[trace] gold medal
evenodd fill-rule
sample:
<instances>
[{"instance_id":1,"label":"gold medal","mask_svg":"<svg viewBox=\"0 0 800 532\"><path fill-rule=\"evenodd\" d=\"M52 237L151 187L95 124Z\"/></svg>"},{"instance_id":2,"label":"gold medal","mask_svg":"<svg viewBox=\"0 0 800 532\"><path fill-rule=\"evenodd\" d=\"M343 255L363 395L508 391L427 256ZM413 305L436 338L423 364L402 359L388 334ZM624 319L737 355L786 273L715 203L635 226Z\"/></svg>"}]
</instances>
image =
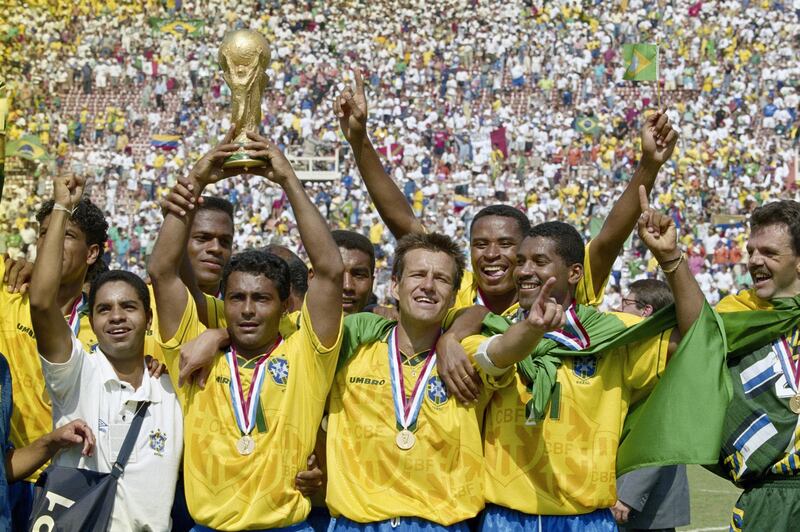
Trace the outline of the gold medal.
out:
<instances>
[{"instance_id":1,"label":"gold medal","mask_svg":"<svg viewBox=\"0 0 800 532\"><path fill-rule=\"evenodd\" d=\"M800 394L795 394L797 395L792 396L789 401L789 406L792 412L796 414L800 414Z\"/></svg>"},{"instance_id":2,"label":"gold medal","mask_svg":"<svg viewBox=\"0 0 800 532\"><path fill-rule=\"evenodd\" d=\"M404 429L397 433L396 440L396 445L402 450L410 450L414 446L416 439L414 433L407 429Z\"/></svg>"},{"instance_id":3,"label":"gold medal","mask_svg":"<svg viewBox=\"0 0 800 532\"><path fill-rule=\"evenodd\" d=\"M238 452L242 455L248 455L252 454L255 448L255 443L252 437L248 435L243 435L236 443L236 447Z\"/></svg>"},{"instance_id":4,"label":"gold medal","mask_svg":"<svg viewBox=\"0 0 800 532\"><path fill-rule=\"evenodd\" d=\"M324 415L321 421L321 429L323 432L327 432L328 426L328 415Z\"/></svg>"}]
</instances>

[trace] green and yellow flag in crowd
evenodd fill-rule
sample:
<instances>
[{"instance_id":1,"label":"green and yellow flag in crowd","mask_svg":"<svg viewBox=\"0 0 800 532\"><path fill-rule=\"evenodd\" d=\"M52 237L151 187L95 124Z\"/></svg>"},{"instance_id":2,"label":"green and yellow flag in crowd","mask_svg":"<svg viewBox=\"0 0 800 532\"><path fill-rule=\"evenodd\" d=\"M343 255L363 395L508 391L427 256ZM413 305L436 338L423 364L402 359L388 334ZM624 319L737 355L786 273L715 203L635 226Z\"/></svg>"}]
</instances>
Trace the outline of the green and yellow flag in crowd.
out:
<instances>
[{"instance_id":1,"label":"green and yellow flag in crowd","mask_svg":"<svg viewBox=\"0 0 800 532\"><path fill-rule=\"evenodd\" d=\"M26 135L16 140L8 142L5 149L5 155L9 157L14 156L38 162L47 161L51 159L38 137L33 135Z\"/></svg>"},{"instance_id":2,"label":"green and yellow flag in crowd","mask_svg":"<svg viewBox=\"0 0 800 532\"><path fill-rule=\"evenodd\" d=\"M149 23L153 30L163 33L169 33L177 37L194 36L202 35L205 23L202 19L193 19L183 20L173 19L173 20L154 17L150 17Z\"/></svg>"},{"instance_id":3,"label":"green and yellow flag in crowd","mask_svg":"<svg viewBox=\"0 0 800 532\"><path fill-rule=\"evenodd\" d=\"M627 44L623 45L622 54L626 70L623 77L624 80L647 81L657 81L658 55L658 45L639 43L637 44Z\"/></svg>"},{"instance_id":4,"label":"green and yellow flag in crowd","mask_svg":"<svg viewBox=\"0 0 800 532\"><path fill-rule=\"evenodd\" d=\"M597 134L600 130L597 118L590 116L585 116L585 115L577 118L575 123L575 127L578 131L586 134L593 135Z\"/></svg>"}]
</instances>

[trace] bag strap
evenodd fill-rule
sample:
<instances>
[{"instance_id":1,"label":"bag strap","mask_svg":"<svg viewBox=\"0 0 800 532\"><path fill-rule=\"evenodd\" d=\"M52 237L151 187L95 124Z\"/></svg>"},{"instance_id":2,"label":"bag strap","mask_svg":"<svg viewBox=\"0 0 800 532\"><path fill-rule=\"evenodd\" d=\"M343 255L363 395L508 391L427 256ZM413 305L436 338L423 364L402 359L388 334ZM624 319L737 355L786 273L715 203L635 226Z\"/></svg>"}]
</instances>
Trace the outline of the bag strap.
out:
<instances>
[{"instance_id":1,"label":"bag strap","mask_svg":"<svg viewBox=\"0 0 800 532\"><path fill-rule=\"evenodd\" d=\"M149 408L150 402L142 402L137 403L137 410L134 418L130 426L125 439L119 451L117 459L112 468L111 475L115 478L119 478L122 474L129 458L137 438L140 432L144 416Z\"/></svg>"}]
</instances>

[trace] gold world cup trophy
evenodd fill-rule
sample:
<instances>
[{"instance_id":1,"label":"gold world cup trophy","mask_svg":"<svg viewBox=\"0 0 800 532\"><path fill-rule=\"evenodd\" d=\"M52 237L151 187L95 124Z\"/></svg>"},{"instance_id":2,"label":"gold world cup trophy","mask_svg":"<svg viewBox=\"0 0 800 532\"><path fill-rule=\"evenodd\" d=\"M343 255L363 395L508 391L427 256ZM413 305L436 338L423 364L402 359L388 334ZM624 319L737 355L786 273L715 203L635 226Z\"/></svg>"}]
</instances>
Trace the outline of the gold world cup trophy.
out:
<instances>
[{"instance_id":1,"label":"gold world cup trophy","mask_svg":"<svg viewBox=\"0 0 800 532\"><path fill-rule=\"evenodd\" d=\"M240 145L240 149L224 161L224 168L267 166L267 160L260 158L253 158L248 155L242 146L251 141L247 136L247 132L258 133L261 117L261 101L268 82L266 70L270 60L269 44L264 36L256 31L243 29L230 32L225 35L218 53L218 61L223 73L223 78L231 91L232 113L232 121L235 128L233 142Z\"/></svg>"}]
</instances>

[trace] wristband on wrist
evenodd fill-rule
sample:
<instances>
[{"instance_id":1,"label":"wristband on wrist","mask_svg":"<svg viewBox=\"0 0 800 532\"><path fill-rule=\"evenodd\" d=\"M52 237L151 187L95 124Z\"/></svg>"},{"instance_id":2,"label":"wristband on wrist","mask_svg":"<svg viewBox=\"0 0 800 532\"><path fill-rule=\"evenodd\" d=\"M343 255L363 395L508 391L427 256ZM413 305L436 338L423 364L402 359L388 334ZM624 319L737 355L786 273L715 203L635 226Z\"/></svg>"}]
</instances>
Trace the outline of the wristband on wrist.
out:
<instances>
[{"instance_id":1,"label":"wristband on wrist","mask_svg":"<svg viewBox=\"0 0 800 532\"><path fill-rule=\"evenodd\" d=\"M53 207L53 211L63 211L69 214L70 218L73 216L77 209L77 206L70 209L58 203L54 203Z\"/></svg>"},{"instance_id":2,"label":"wristband on wrist","mask_svg":"<svg viewBox=\"0 0 800 532\"><path fill-rule=\"evenodd\" d=\"M477 366L481 369L488 375L492 377L498 377L504 375L508 370L508 368L500 368L495 365L488 353L488 348L492 341L501 335L495 335L482 342L474 356Z\"/></svg>"},{"instance_id":3,"label":"wristband on wrist","mask_svg":"<svg viewBox=\"0 0 800 532\"><path fill-rule=\"evenodd\" d=\"M685 255L682 251L678 258L667 261L663 264L659 265L664 273L667 274L674 273L685 259ZM674 266L667 268L666 269L665 264L671 264L675 262Z\"/></svg>"}]
</instances>

